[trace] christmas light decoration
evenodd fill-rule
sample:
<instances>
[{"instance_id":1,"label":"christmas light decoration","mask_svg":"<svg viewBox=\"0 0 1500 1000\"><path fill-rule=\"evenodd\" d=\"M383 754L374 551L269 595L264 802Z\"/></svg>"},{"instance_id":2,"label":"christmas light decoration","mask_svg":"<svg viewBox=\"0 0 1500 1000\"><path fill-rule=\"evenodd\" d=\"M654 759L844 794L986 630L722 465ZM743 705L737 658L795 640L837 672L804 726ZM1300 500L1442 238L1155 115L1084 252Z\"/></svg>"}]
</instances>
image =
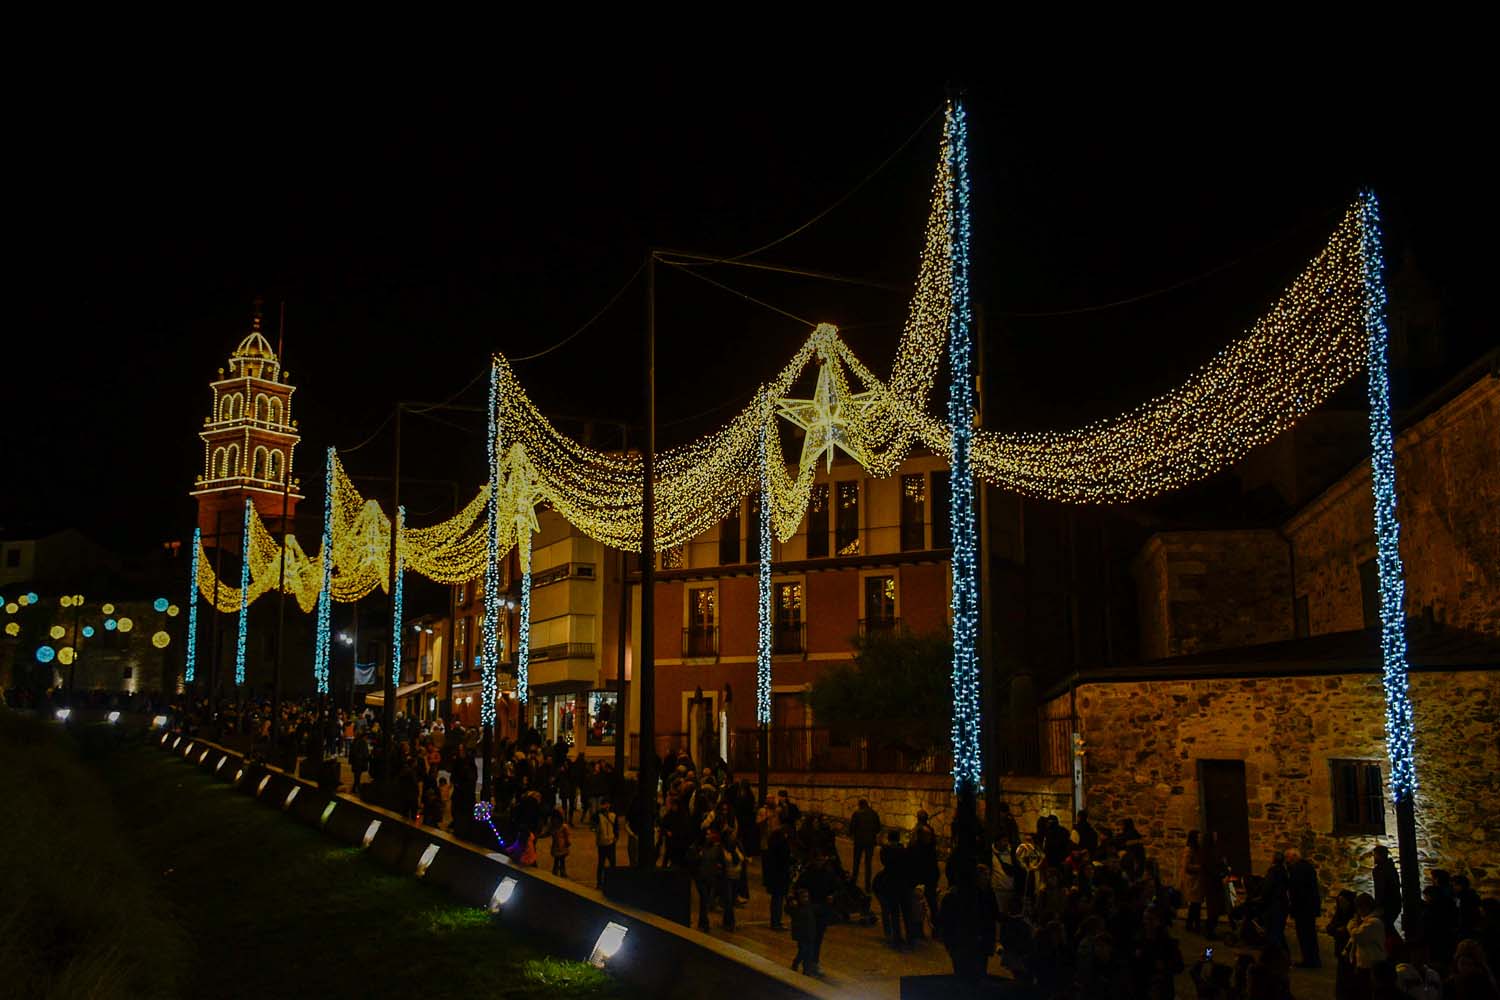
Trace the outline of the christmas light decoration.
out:
<instances>
[{"instance_id":1,"label":"christmas light decoration","mask_svg":"<svg viewBox=\"0 0 1500 1000\"><path fill-rule=\"evenodd\" d=\"M393 679L391 683L392 687L398 686L402 664L403 608L403 584L404 568L399 540L403 530L405 515L405 506L398 506L395 529L397 541L397 561L394 568L393 605L393 620L395 624L393 628L391 669Z\"/></svg>"},{"instance_id":2,"label":"christmas light decoration","mask_svg":"<svg viewBox=\"0 0 1500 1000\"><path fill-rule=\"evenodd\" d=\"M489 478L487 493L485 534L486 544L486 558L483 570L483 593L484 609L481 625L481 724L493 730L496 720L496 710L500 597L499 588L500 526L498 504L500 489L500 468L498 460L498 368L492 363L488 383L488 430L486 442Z\"/></svg>"},{"instance_id":3,"label":"christmas light decoration","mask_svg":"<svg viewBox=\"0 0 1500 1000\"><path fill-rule=\"evenodd\" d=\"M70 646L65 646L57 650L57 661L63 665L71 665L77 656L74 648Z\"/></svg>"},{"instance_id":4,"label":"christmas light decoration","mask_svg":"<svg viewBox=\"0 0 1500 1000\"><path fill-rule=\"evenodd\" d=\"M955 792L968 791L976 794L982 791L980 680L977 646L979 609L978 600L977 533L974 509L974 480L970 461L974 416L969 286L969 259L970 229L966 121L962 103L953 100L948 106L945 133L945 155L948 160L950 240L952 270L949 351L950 498L952 597L952 740Z\"/></svg>"},{"instance_id":5,"label":"christmas light decoration","mask_svg":"<svg viewBox=\"0 0 1500 1000\"><path fill-rule=\"evenodd\" d=\"M155 611L162 613L166 612L170 603L165 597L158 597L153 603L153 607Z\"/></svg>"},{"instance_id":6,"label":"christmas light decoration","mask_svg":"<svg viewBox=\"0 0 1500 1000\"><path fill-rule=\"evenodd\" d=\"M488 826L495 838L497 843L503 846L504 842L493 822L493 804L487 801L480 801L474 805L474 818L484 823Z\"/></svg>"},{"instance_id":7,"label":"christmas light decoration","mask_svg":"<svg viewBox=\"0 0 1500 1000\"><path fill-rule=\"evenodd\" d=\"M247 639L248 635L248 611L250 600L250 586L251 521L254 510L252 500L246 499L243 520L240 586L239 591L239 613L237 627L235 671L235 686L243 686L245 680Z\"/></svg>"},{"instance_id":8,"label":"christmas light decoration","mask_svg":"<svg viewBox=\"0 0 1500 1000\"><path fill-rule=\"evenodd\" d=\"M152 645L158 649L164 649L169 645L171 640L170 635L166 630L160 630L152 635Z\"/></svg>"},{"instance_id":9,"label":"christmas light decoration","mask_svg":"<svg viewBox=\"0 0 1500 1000\"><path fill-rule=\"evenodd\" d=\"M1380 603L1383 690L1385 697L1385 726L1392 798L1398 803L1412 799L1418 786L1414 755L1414 731L1411 701L1409 697L1404 598L1404 573L1399 547L1394 439L1391 417L1384 269L1378 201L1371 190L1360 195L1361 233L1360 250L1363 267L1370 433L1372 450L1371 462Z\"/></svg>"},{"instance_id":10,"label":"christmas light decoration","mask_svg":"<svg viewBox=\"0 0 1500 1000\"><path fill-rule=\"evenodd\" d=\"M758 609L756 710L757 724L770 725L772 700L771 556L771 510L769 455L768 439L771 429L763 426L761 433L760 498L758 513L759 522Z\"/></svg>"},{"instance_id":11,"label":"christmas light decoration","mask_svg":"<svg viewBox=\"0 0 1500 1000\"><path fill-rule=\"evenodd\" d=\"M5 606L5 610L7 614L13 614L17 613L19 606L18 602L8 602Z\"/></svg>"},{"instance_id":12,"label":"christmas light decoration","mask_svg":"<svg viewBox=\"0 0 1500 1000\"><path fill-rule=\"evenodd\" d=\"M184 682L190 684L195 682L198 607L197 592L198 564L201 545L201 528L195 528L192 542L188 603L187 641L184 655L185 659ZM169 607L169 616L175 609L175 605Z\"/></svg>"},{"instance_id":13,"label":"christmas light decoration","mask_svg":"<svg viewBox=\"0 0 1500 1000\"><path fill-rule=\"evenodd\" d=\"M64 595L58 599L59 605L60 607L65 608L72 606L72 598L68 595Z\"/></svg>"},{"instance_id":14,"label":"christmas light decoration","mask_svg":"<svg viewBox=\"0 0 1500 1000\"><path fill-rule=\"evenodd\" d=\"M515 662L515 670L518 702L523 708L529 702L529 658L531 611L531 548L528 540L520 549L521 563L521 588L519 618Z\"/></svg>"},{"instance_id":15,"label":"christmas light decoration","mask_svg":"<svg viewBox=\"0 0 1500 1000\"><path fill-rule=\"evenodd\" d=\"M66 633L66 629L60 625L53 625L49 630L49 636L53 639L62 639Z\"/></svg>"},{"instance_id":16,"label":"christmas light decoration","mask_svg":"<svg viewBox=\"0 0 1500 1000\"><path fill-rule=\"evenodd\" d=\"M101 612L107 616L115 614L115 606L111 603L106 603L101 606Z\"/></svg>"},{"instance_id":17,"label":"christmas light decoration","mask_svg":"<svg viewBox=\"0 0 1500 1000\"><path fill-rule=\"evenodd\" d=\"M92 638L95 634L95 629L91 626L87 625L82 628L82 634L84 638Z\"/></svg>"},{"instance_id":18,"label":"christmas light decoration","mask_svg":"<svg viewBox=\"0 0 1500 1000\"><path fill-rule=\"evenodd\" d=\"M15 636L19 635L20 629L19 623L13 621L6 624L5 629L5 633L10 636Z\"/></svg>"},{"instance_id":19,"label":"christmas light decoration","mask_svg":"<svg viewBox=\"0 0 1500 1000\"><path fill-rule=\"evenodd\" d=\"M117 627L116 619L110 618L105 620L104 627L107 631L115 631Z\"/></svg>"},{"instance_id":20,"label":"christmas light decoration","mask_svg":"<svg viewBox=\"0 0 1500 1000\"><path fill-rule=\"evenodd\" d=\"M128 617L120 617L117 621L117 630L122 633L129 633L133 628L134 624L133 620Z\"/></svg>"},{"instance_id":21,"label":"christmas light decoration","mask_svg":"<svg viewBox=\"0 0 1500 1000\"><path fill-rule=\"evenodd\" d=\"M336 460L336 451L331 447L327 449L325 469L325 494L323 528L319 554L321 568L321 583L318 596L315 647L314 678L318 693L327 695L329 688L329 671L331 640L331 583L333 564L332 544L333 524L333 503L334 467Z\"/></svg>"},{"instance_id":22,"label":"christmas light decoration","mask_svg":"<svg viewBox=\"0 0 1500 1000\"><path fill-rule=\"evenodd\" d=\"M180 612L179 606L170 603L166 610L167 617L177 617Z\"/></svg>"},{"instance_id":23,"label":"christmas light decoration","mask_svg":"<svg viewBox=\"0 0 1500 1000\"><path fill-rule=\"evenodd\" d=\"M39 603L39 595L35 592L28 592L26 596L28 603L34 605Z\"/></svg>"},{"instance_id":24,"label":"christmas light decoration","mask_svg":"<svg viewBox=\"0 0 1500 1000\"><path fill-rule=\"evenodd\" d=\"M47 664L52 662L57 654L54 648L48 645L43 645L38 647L35 655L38 662L42 664Z\"/></svg>"}]
</instances>

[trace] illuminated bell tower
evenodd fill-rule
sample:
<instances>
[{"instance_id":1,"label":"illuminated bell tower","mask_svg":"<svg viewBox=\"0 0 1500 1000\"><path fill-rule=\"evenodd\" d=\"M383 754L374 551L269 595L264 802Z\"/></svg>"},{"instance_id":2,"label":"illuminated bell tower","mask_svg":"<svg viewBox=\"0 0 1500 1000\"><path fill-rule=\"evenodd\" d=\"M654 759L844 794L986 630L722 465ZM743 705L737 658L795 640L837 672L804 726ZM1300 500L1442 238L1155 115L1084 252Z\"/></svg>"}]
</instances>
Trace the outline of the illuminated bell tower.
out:
<instances>
[{"instance_id":1,"label":"illuminated bell tower","mask_svg":"<svg viewBox=\"0 0 1500 1000\"><path fill-rule=\"evenodd\" d=\"M222 367L212 385L212 412L204 419L200 437L204 443L203 469L191 494L198 500L200 526L206 548L216 547L215 533L221 535L226 547L237 547L245 500L252 500L261 518L274 535L281 535L284 504L289 523L301 498L298 480L292 477L294 448L301 438L291 414L291 398L295 388L288 383L275 353L261 331L262 320L258 300L251 330L229 357L227 377Z\"/></svg>"}]
</instances>

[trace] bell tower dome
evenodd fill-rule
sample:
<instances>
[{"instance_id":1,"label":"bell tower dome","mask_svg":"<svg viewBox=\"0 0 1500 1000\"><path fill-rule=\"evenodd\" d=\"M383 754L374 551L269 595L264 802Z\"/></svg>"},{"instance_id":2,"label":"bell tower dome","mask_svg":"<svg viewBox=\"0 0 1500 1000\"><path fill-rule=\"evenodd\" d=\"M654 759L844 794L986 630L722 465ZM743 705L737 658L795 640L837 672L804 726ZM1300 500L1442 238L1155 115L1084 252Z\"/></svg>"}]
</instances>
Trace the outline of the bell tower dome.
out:
<instances>
[{"instance_id":1,"label":"bell tower dome","mask_svg":"<svg viewBox=\"0 0 1500 1000\"><path fill-rule=\"evenodd\" d=\"M261 331L262 321L258 299L250 330L228 358L228 376L222 368L210 386L213 404L199 435L204 444L203 471L190 494L198 500L199 522L206 547L216 547L219 537L237 547L244 501L249 498L272 533L279 535L290 529L290 519L302 497L293 473L294 448L301 438L291 412L293 389L277 355ZM283 505L289 520L282 528Z\"/></svg>"}]
</instances>

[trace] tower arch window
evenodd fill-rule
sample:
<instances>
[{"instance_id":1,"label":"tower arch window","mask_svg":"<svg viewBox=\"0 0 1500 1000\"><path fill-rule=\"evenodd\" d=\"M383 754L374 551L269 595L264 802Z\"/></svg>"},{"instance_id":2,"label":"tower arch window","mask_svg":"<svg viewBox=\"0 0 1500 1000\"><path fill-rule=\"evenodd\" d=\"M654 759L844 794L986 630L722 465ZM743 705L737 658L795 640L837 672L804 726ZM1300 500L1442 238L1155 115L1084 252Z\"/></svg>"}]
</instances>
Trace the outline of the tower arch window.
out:
<instances>
[{"instance_id":1,"label":"tower arch window","mask_svg":"<svg viewBox=\"0 0 1500 1000\"><path fill-rule=\"evenodd\" d=\"M254 406L254 420L258 422L266 422L268 418L269 404L268 397L263 393L256 395Z\"/></svg>"},{"instance_id":2,"label":"tower arch window","mask_svg":"<svg viewBox=\"0 0 1500 1000\"><path fill-rule=\"evenodd\" d=\"M275 450L270 452L269 461L269 478L274 481L281 482L283 477L283 454L281 450Z\"/></svg>"},{"instance_id":3,"label":"tower arch window","mask_svg":"<svg viewBox=\"0 0 1500 1000\"><path fill-rule=\"evenodd\" d=\"M228 446L226 453L226 466L225 473L226 477L234 477L242 474L242 469L239 444L233 443Z\"/></svg>"},{"instance_id":4,"label":"tower arch window","mask_svg":"<svg viewBox=\"0 0 1500 1000\"><path fill-rule=\"evenodd\" d=\"M216 479L224 478L228 475L228 471L227 453L225 448L220 447L214 450L210 468L211 478Z\"/></svg>"},{"instance_id":5,"label":"tower arch window","mask_svg":"<svg viewBox=\"0 0 1500 1000\"><path fill-rule=\"evenodd\" d=\"M219 418L223 421L230 421L238 418L242 412L243 397L238 393L231 393L224 396L220 402L220 411Z\"/></svg>"},{"instance_id":6,"label":"tower arch window","mask_svg":"<svg viewBox=\"0 0 1500 1000\"><path fill-rule=\"evenodd\" d=\"M268 418L270 423L275 424L282 424L282 402L279 398L273 397L269 400L268 411Z\"/></svg>"},{"instance_id":7,"label":"tower arch window","mask_svg":"<svg viewBox=\"0 0 1500 1000\"><path fill-rule=\"evenodd\" d=\"M252 473L252 478L262 480L267 479L267 470L268 454L267 449L263 446L257 446L253 454Z\"/></svg>"}]
</instances>

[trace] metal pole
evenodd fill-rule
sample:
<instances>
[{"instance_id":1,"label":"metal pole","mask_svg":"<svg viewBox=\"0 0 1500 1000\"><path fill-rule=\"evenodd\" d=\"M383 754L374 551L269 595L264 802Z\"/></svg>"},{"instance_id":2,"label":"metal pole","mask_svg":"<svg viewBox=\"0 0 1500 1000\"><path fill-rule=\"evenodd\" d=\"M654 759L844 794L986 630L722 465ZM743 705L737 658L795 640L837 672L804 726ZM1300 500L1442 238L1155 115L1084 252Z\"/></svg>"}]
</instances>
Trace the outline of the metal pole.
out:
<instances>
[{"instance_id":1,"label":"metal pole","mask_svg":"<svg viewBox=\"0 0 1500 1000\"><path fill-rule=\"evenodd\" d=\"M443 693L439 714L440 718L451 719L452 707L453 673L456 665L457 614L455 589L453 585L448 585L449 611L446 641L444 672ZM455 480L452 484L453 496L453 512L456 517L459 510L458 484Z\"/></svg>"},{"instance_id":2,"label":"metal pole","mask_svg":"<svg viewBox=\"0 0 1500 1000\"><path fill-rule=\"evenodd\" d=\"M272 715L271 734L273 753L279 748L281 729L280 709L286 596L285 586L286 580L287 547L290 482L289 470L283 465L283 502L280 526L281 544L279 583L278 617L276 639L276 649L273 667Z\"/></svg>"},{"instance_id":3,"label":"metal pole","mask_svg":"<svg viewBox=\"0 0 1500 1000\"><path fill-rule=\"evenodd\" d=\"M626 753L628 710L628 688L625 676L625 664L627 652L627 627L630 607L628 583L628 560L625 550L621 549L619 553L619 579L620 593L617 644L616 688L617 698L615 726L615 786L610 790L617 810L625 805L620 800L620 793L626 776ZM621 454L625 454L628 449L628 428L622 423Z\"/></svg>"},{"instance_id":4,"label":"metal pole","mask_svg":"<svg viewBox=\"0 0 1500 1000\"><path fill-rule=\"evenodd\" d=\"M75 603L74 627L73 632L73 655L70 665L68 688L68 705L72 705L74 694L74 685L77 663L80 655L82 642L81 623L81 607Z\"/></svg>"},{"instance_id":5,"label":"metal pole","mask_svg":"<svg viewBox=\"0 0 1500 1000\"><path fill-rule=\"evenodd\" d=\"M640 711L639 823L637 827L641 858L648 867L654 864L657 770L654 739L655 732L654 623L655 532L654 527L654 460L656 428L655 405L655 251L650 251L646 260L647 307L645 384L646 440L643 455L643 513L641 553L642 609L639 691L641 700Z\"/></svg>"},{"instance_id":6,"label":"metal pole","mask_svg":"<svg viewBox=\"0 0 1500 1000\"><path fill-rule=\"evenodd\" d=\"M356 707L355 698L355 686L358 663L359 635L359 603L357 598L353 603L352 649L351 668L349 691L350 697L349 701L350 713L354 713Z\"/></svg>"},{"instance_id":7,"label":"metal pole","mask_svg":"<svg viewBox=\"0 0 1500 1000\"><path fill-rule=\"evenodd\" d=\"M394 653L394 639L402 624L397 617L396 590L396 577L398 566L398 548L397 525L400 502L401 432L403 404L398 403L395 412L392 496L389 512L390 534L389 583L392 654ZM396 680L402 665L392 656L384 677L382 722L386 743L385 783L388 789L394 777L396 742L394 737Z\"/></svg>"}]
</instances>

